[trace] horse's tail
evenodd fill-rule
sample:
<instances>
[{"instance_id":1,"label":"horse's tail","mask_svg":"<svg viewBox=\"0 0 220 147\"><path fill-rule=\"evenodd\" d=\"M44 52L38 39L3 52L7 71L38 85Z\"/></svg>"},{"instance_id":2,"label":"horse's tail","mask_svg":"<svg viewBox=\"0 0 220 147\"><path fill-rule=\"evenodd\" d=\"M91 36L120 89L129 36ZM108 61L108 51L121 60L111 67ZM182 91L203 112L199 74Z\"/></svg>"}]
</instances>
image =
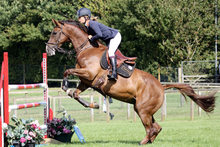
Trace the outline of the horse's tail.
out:
<instances>
[{"instance_id":1,"label":"horse's tail","mask_svg":"<svg viewBox=\"0 0 220 147\"><path fill-rule=\"evenodd\" d=\"M210 94L205 96L197 95L194 91L192 87L186 84L167 84L163 85L164 89L167 90L165 89L175 88L179 90L182 95L186 98L186 94L189 97L198 105L205 111L208 112L212 112L214 110L215 104L215 98L216 98L215 96L216 92L214 92Z\"/></svg>"}]
</instances>

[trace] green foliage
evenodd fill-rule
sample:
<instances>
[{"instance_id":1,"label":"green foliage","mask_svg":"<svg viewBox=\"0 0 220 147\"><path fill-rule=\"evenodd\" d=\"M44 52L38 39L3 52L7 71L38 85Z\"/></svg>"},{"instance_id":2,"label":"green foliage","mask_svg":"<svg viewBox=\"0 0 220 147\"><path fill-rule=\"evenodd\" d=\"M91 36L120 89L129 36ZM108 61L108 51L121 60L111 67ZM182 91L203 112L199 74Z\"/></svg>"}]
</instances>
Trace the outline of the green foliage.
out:
<instances>
[{"instance_id":1,"label":"green foliage","mask_svg":"<svg viewBox=\"0 0 220 147\"><path fill-rule=\"evenodd\" d=\"M128 56L138 56L137 67L141 69L156 73L156 69L160 66L169 66L178 67L182 61L195 60L214 60L214 45L215 33L219 34L219 29L215 27L214 15L215 5L215 0L210 0L206 1L200 0L195 1L187 0L116 0L112 1L108 0L93 0L92 2L88 0L54 0L1 0L0 5L0 48L9 52L10 60L10 65L25 64L39 64L42 52L45 52L45 46L44 42L48 41L50 33L53 27L52 18L60 20L69 19L75 19L76 12L79 8L84 7L90 8L94 16L99 16L99 21L111 27L118 29L122 35L122 41L120 49ZM58 70L57 65L71 66L75 64L75 58L71 60L61 54L48 58L49 71L51 77L57 77ZM64 48L71 49L71 45L64 45ZM16 72L12 70L10 72Z\"/></svg>"},{"instance_id":2,"label":"green foliage","mask_svg":"<svg viewBox=\"0 0 220 147\"><path fill-rule=\"evenodd\" d=\"M186 0L182 1L170 0L146 0L142 1L132 0L116 0L118 1L112 4L105 21L112 26L119 29L123 35L122 50L130 56L138 56L138 67L142 68L147 68L156 63L162 66L173 66L177 67L180 63L180 61L188 60L192 60L213 59L214 39L215 32L213 12L214 4L207 1L192 1Z\"/></svg>"},{"instance_id":3,"label":"green foliage","mask_svg":"<svg viewBox=\"0 0 220 147\"><path fill-rule=\"evenodd\" d=\"M62 0L51 1L41 0L10 0L12 1L5 0L0 1L0 20L1 18L0 27L0 47L4 50L9 52L9 56L10 78L11 82L21 83L21 79L17 79L16 72L18 75L16 68L20 66L22 67L26 64L31 65L40 65L42 58L42 53L45 52L45 42L47 42L49 38L50 33L53 27L52 18L60 20L75 18L75 16L77 9L76 7L77 3L73 0L63 2ZM51 76L57 76L57 73L54 73L55 69L57 70L57 65L64 65L68 64L70 65L74 63L74 59L70 61L67 57L65 57L61 54L57 54L59 55L49 59L48 65L52 65L48 69L48 73L51 73ZM32 75L38 76L36 74L41 69L29 71L32 77L27 83L34 82L39 82L39 78ZM26 79L30 79L27 76ZM66 47L69 48L69 46Z\"/></svg>"}]
</instances>

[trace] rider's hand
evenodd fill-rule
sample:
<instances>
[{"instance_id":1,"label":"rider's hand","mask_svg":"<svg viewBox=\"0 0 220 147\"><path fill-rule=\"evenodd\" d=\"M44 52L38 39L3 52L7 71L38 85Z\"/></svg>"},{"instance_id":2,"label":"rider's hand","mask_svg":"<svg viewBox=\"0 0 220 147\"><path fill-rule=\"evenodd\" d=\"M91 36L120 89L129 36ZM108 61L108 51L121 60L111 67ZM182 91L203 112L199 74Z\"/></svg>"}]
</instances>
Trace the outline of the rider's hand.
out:
<instances>
[{"instance_id":1,"label":"rider's hand","mask_svg":"<svg viewBox=\"0 0 220 147\"><path fill-rule=\"evenodd\" d=\"M91 39L92 37L92 35L90 35L89 34L88 39Z\"/></svg>"}]
</instances>

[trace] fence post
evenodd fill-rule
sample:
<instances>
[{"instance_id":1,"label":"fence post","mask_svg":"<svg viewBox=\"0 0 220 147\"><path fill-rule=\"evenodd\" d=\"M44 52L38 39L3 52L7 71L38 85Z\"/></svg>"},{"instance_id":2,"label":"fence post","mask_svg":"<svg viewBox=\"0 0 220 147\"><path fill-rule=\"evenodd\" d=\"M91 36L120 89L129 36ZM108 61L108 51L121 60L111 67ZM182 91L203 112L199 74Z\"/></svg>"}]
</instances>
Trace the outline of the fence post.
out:
<instances>
[{"instance_id":1,"label":"fence post","mask_svg":"<svg viewBox=\"0 0 220 147\"><path fill-rule=\"evenodd\" d=\"M13 98L13 105L16 105L16 100L17 99ZM14 115L17 116L17 110L14 110Z\"/></svg>"},{"instance_id":2,"label":"fence post","mask_svg":"<svg viewBox=\"0 0 220 147\"><path fill-rule=\"evenodd\" d=\"M102 97L103 96L99 95L99 107L103 106L102 105ZM99 109L99 113L101 114L102 113L102 109L100 107Z\"/></svg>"},{"instance_id":3,"label":"fence post","mask_svg":"<svg viewBox=\"0 0 220 147\"><path fill-rule=\"evenodd\" d=\"M58 101L58 111L61 110L62 105L61 102L61 98L59 96ZM58 95L61 96L61 91L58 91ZM55 112L55 111L54 110L54 112Z\"/></svg>"},{"instance_id":4,"label":"fence post","mask_svg":"<svg viewBox=\"0 0 220 147\"><path fill-rule=\"evenodd\" d=\"M167 95L165 92L164 97L164 101L162 105L161 112L161 121L164 121L166 117L167 113L167 112L166 108L167 110L166 105L167 105L166 102L166 95Z\"/></svg>"},{"instance_id":5,"label":"fence post","mask_svg":"<svg viewBox=\"0 0 220 147\"><path fill-rule=\"evenodd\" d=\"M191 99L190 101L190 119L193 120L194 120L194 103Z\"/></svg>"},{"instance_id":6,"label":"fence post","mask_svg":"<svg viewBox=\"0 0 220 147\"><path fill-rule=\"evenodd\" d=\"M94 122L94 109L93 108L89 109L91 110L91 122ZM90 101L92 104L94 100L93 93L90 95Z\"/></svg>"},{"instance_id":7,"label":"fence post","mask_svg":"<svg viewBox=\"0 0 220 147\"><path fill-rule=\"evenodd\" d=\"M130 109L130 104L128 102L127 107L127 119L130 119L130 114L131 116Z\"/></svg>"},{"instance_id":8,"label":"fence post","mask_svg":"<svg viewBox=\"0 0 220 147\"><path fill-rule=\"evenodd\" d=\"M134 120L132 121L136 122L137 118L137 115L135 111L133 111L134 113Z\"/></svg>"},{"instance_id":9,"label":"fence post","mask_svg":"<svg viewBox=\"0 0 220 147\"><path fill-rule=\"evenodd\" d=\"M53 112L56 112L56 99L54 97L50 97L53 99ZM53 119L55 117L55 113L53 113Z\"/></svg>"},{"instance_id":10,"label":"fence post","mask_svg":"<svg viewBox=\"0 0 220 147\"><path fill-rule=\"evenodd\" d=\"M109 116L110 112L109 101L109 96L106 96L106 119L108 123L110 120Z\"/></svg>"},{"instance_id":11,"label":"fence post","mask_svg":"<svg viewBox=\"0 0 220 147\"><path fill-rule=\"evenodd\" d=\"M179 83L183 83L182 74L182 69L180 68L178 68L178 81ZM184 99L185 100L182 94L180 94L180 107L182 107L184 103Z\"/></svg>"},{"instance_id":12,"label":"fence post","mask_svg":"<svg viewBox=\"0 0 220 147\"><path fill-rule=\"evenodd\" d=\"M202 110L200 106L198 106L198 116L201 117ZM199 91L198 94L201 95L201 91Z\"/></svg>"},{"instance_id":13,"label":"fence post","mask_svg":"<svg viewBox=\"0 0 220 147\"><path fill-rule=\"evenodd\" d=\"M161 75L160 77L161 74L160 69L160 65L158 68L158 81L161 81Z\"/></svg>"}]
</instances>

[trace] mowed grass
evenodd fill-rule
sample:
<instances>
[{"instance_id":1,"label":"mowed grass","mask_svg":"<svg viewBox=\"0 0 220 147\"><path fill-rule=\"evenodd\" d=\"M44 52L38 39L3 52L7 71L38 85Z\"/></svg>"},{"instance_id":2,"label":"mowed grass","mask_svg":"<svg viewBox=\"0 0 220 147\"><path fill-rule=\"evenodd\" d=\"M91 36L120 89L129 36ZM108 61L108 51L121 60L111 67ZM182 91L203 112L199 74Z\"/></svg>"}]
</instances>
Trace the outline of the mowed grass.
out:
<instances>
[{"instance_id":1,"label":"mowed grass","mask_svg":"<svg viewBox=\"0 0 220 147\"><path fill-rule=\"evenodd\" d=\"M54 144L48 144L49 147L67 147L74 146L97 147L101 146L108 147L120 147L139 146L138 143L146 136L145 131L143 126L138 116L136 121L133 120L134 111L131 111L131 117L127 119L127 104L120 102L116 100L113 100L113 104L110 105L110 111L115 115L114 119L109 122L106 121L106 114L98 110L94 110L94 122L91 122L90 117L90 109L86 109L73 99L67 98L61 99L61 104L67 111L71 116L75 118L80 129L87 143L81 144L75 134L74 134L72 138L72 142L68 144L63 143L58 145ZM216 105L215 111L208 115L203 111L201 116L198 116L198 110L196 106L194 111L195 115L193 121L190 120L190 98L181 108L180 103L180 97L179 93L172 93L167 95L167 116L165 121L161 122L161 111L160 110L155 114L155 118L157 122L161 125L163 129L156 139L153 144L149 144L149 146L156 147L216 147L220 146L220 93L217 94ZM33 109L27 109L26 112L18 111L18 116L25 118L33 117L33 113L35 116L36 114L40 115L42 108ZM54 96L58 94L55 93L56 89L52 89L49 94ZM58 107L58 100L56 100L56 110L62 109ZM11 97L17 98L22 96L14 95L12 93ZM38 120L42 121L42 116L37 116ZM98 97L94 96L95 101L98 101ZM91 92L85 92L86 95L91 94ZM38 94L34 94L35 97ZM59 113L57 116L61 116ZM131 110L133 110L132 105Z\"/></svg>"}]
</instances>

